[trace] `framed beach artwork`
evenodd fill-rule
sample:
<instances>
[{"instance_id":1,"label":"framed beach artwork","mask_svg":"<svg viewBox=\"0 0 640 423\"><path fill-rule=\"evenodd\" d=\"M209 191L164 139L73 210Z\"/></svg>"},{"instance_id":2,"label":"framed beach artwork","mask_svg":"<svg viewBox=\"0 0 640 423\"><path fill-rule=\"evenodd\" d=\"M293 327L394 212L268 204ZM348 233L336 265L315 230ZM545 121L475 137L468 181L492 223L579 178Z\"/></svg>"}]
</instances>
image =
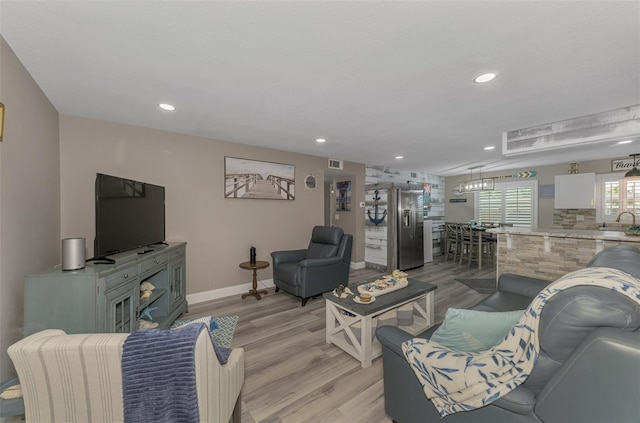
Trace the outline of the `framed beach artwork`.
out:
<instances>
[{"instance_id":1,"label":"framed beach artwork","mask_svg":"<svg viewBox=\"0 0 640 423\"><path fill-rule=\"evenodd\" d=\"M351 181L344 181L342 182L336 182L336 211L351 211Z\"/></svg>"},{"instance_id":2,"label":"framed beach artwork","mask_svg":"<svg viewBox=\"0 0 640 423\"><path fill-rule=\"evenodd\" d=\"M224 194L225 198L243 199L295 200L295 169L294 165L230 157L225 157L225 189Z\"/></svg>"}]
</instances>

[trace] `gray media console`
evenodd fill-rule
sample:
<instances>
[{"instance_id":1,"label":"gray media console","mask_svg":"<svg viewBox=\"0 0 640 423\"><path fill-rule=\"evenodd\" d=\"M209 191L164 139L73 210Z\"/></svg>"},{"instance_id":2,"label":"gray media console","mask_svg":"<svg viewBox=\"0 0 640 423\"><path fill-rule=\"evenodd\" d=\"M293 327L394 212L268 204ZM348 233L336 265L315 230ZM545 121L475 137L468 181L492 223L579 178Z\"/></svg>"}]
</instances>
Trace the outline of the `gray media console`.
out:
<instances>
[{"instance_id":1,"label":"gray media console","mask_svg":"<svg viewBox=\"0 0 640 423\"><path fill-rule=\"evenodd\" d=\"M142 315L145 320L158 323L160 328L168 328L178 316L187 311L186 293L186 243L173 243L166 245L153 246L153 252L137 254L144 249L130 251L108 257L115 260L116 264L89 264L83 269L68 272L57 268L26 276L24 299L24 334L28 335L47 328L57 328L69 333L110 333L117 332L128 333L139 329ZM144 282L149 282L156 287L150 297L141 299L140 285Z\"/></svg>"}]
</instances>

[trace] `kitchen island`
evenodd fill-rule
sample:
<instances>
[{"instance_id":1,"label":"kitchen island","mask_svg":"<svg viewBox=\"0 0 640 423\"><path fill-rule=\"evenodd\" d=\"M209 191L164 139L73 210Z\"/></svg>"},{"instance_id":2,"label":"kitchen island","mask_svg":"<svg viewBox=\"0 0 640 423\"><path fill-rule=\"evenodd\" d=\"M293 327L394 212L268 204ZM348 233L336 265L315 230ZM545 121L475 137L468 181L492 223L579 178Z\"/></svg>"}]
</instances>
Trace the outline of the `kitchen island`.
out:
<instances>
[{"instance_id":1,"label":"kitchen island","mask_svg":"<svg viewBox=\"0 0 640 423\"><path fill-rule=\"evenodd\" d=\"M605 248L620 244L629 244L640 247L640 236L633 236L627 235L622 231L578 230L556 228L548 229L532 228L503 227L486 230L497 235L498 239L497 250L497 276L507 272L552 281L572 271L584 268L595 254Z\"/></svg>"}]
</instances>

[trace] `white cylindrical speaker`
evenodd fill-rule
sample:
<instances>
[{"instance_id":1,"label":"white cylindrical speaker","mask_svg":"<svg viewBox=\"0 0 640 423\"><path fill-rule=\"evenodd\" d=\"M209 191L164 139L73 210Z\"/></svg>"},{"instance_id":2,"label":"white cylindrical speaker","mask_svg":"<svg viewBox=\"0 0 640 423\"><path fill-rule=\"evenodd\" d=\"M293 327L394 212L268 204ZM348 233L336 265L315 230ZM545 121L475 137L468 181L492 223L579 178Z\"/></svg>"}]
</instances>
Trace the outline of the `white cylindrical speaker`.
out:
<instances>
[{"instance_id":1,"label":"white cylindrical speaker","mask_svg":"<svg viewBox=\"0 0 640 423\"><path fill-rule=\"evenodd\" d=\"M83 269L85 266L85 238L67 238L62 240L62 270L74 270Z\"/></svg>"}]
</instances>

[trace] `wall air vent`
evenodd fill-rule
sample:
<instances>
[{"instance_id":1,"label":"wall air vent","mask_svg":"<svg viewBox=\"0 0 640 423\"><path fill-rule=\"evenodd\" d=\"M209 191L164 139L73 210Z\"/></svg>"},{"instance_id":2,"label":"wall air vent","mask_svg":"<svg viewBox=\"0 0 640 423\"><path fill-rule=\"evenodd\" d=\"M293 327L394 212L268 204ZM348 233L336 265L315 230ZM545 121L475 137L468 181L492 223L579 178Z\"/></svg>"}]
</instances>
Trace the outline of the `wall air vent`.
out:
<instances>
[{"instance_id":1,"label":"wall air vent","mask_svg":"<svg viewBox=\"0 0 640 423\"><path fill-rule=\"evenodd\" d=\"M343 161L341 160L332 159L328 159L328 168L330 169L343 170Z\"/></svg>"},{"instance_id":2,"label":"wall air vent","mask_svg":"<svg viewBox=\"0 0 640 423\"><path fill-rule=\"evenodd\" d=\"M411 178L417 178L417 173L415 172L411 172Z\"/></svg>"}]
</instances>

